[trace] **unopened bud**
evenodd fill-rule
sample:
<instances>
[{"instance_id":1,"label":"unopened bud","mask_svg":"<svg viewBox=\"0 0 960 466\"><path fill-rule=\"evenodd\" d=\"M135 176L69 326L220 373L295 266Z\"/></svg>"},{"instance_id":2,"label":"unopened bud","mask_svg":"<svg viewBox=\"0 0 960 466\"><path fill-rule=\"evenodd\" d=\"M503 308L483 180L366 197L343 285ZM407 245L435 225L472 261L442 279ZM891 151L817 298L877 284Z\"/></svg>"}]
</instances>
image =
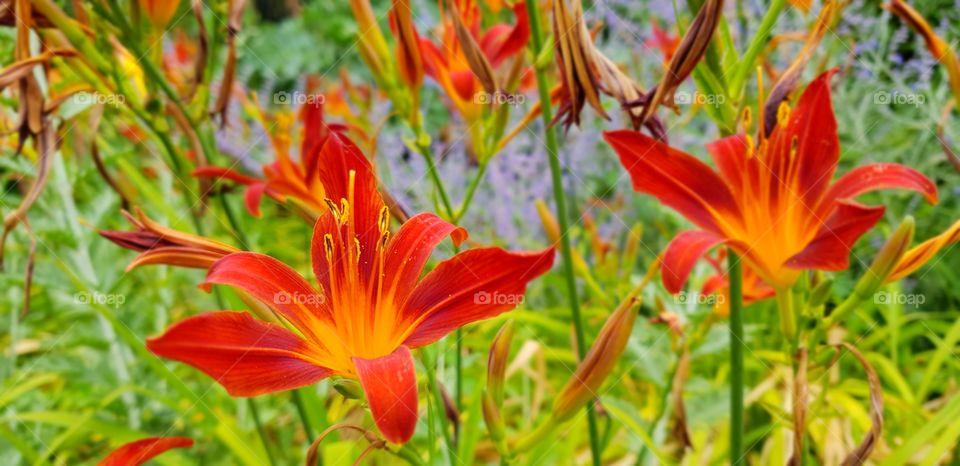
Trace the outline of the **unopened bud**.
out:
<instances>
[{"instance_id":1,"label":"unopened bud","mask_svg":"<svg viewBox=\"0 0 960 466\"><path fill-rule=\"evenodd\" d=\"M492 395L486 390L483 390L481 398L483 415L490 437L500 454L504 456L507 452L506 445L506 430L504 422L498 407L498 403L495 402Z\"/></svg>"},{"instance_id":2,"label":"unopened bud","mask_svg":"<svg viewBox=\"0 0 960 466\"><path fill-rule=\"evenodd\" d=\"M884 282L893 271L910 246L915 229L913 217L908 216L886 242L877 254L870 266L854 289L859 296L868 296L873 294Z\"/></svg>"},{"instance_id":3,"label":"unopened bud","mask_svg":"<svg viewBox=\"0 0 960 466\"><path fill-rule=\"evenodd\" d=\"M507 321L498 332L492 343L488 357L487 386L487 390L498 407L502 403L504 396L504 387L506 367L509 360L509 352L514 333L514 325L512 321Z\"/></svg>"},{"instance_id":4,"label":"unopened bud","mask_svg":"<svg viewBox=\"0 0 960 466\"><path fill-rule=\"evenodd\" d=\"M637 314L635 307L637 300L631 296L618 307L605 323L593 345L571 378L557 397L553 405L553 420L560 422L569 419L591 399L596 396L596 392L613 369L616 362L626 347Z\"/></svg>"},{"instance_id":5,"label":"unopened bud","mask_svg":"<svg viewBox=\"0 0 960 466\"><path fill-rule=\"evenodd\" d=\"M346 398L348 399L361 400L363 399L363 391L361 385L355 380L344 378L335 380L332 385L335 390Z\"/></svg>"},{"instance_id":6,"label":"unopened bud","mask_svg":"<svg viewBox=\"0 0 960 466\"><path fill-rule=\"evenodd\" d=\"M557 220L549 208L544 201L537 199L535 204L543 226L545 234L551 243L559 243L560 239L560 233Z\"/></svg>"}]
</instances>

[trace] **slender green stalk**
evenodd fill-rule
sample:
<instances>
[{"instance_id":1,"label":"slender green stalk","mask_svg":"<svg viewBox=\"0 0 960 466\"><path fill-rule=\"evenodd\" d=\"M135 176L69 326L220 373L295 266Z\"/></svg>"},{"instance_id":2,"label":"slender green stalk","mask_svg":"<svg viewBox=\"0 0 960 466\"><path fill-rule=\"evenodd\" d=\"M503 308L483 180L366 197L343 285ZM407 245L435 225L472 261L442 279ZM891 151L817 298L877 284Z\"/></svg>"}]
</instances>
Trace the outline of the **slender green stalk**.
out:
<instances>
[{"instance_id":1,"label":"slender green stalk","mask_svg":"<svg viewBox=\"0 0 960 466\"><path fill-rule=\"evenodd\" d=\"M295 405L307 438L312 440L314 437L314 433L299 389L296 389L291 391L292 400ZM319 455L317 464L322 466L322 455Z\"/></svg>"},{"instance_id":2,"label":"slender green stalk","mask_svg":"<svg viewBox=\"0 0 960 466\"><path fill-rule=\"evenodd\" d=\"M740 258L733 250L728 249L728 270L730 298L729 311L731 369L730 398L730 462L732 466L736 466L746 464L743 452L744 423L743 418L744 409L743 404L744 380L743 382L744 348L742 311L742 276Z\"/></svg>"},{"instance_id":3,"label":"slender green stalk","mask_svg":"<svg viewBox=\"0 0 960 466\"><path fill-rule=\"evenodd\" d=\"M267 435L262 423L257 406L253 398L247 398L248 406L250 410L258 432L258 434L262 442L268 459L271 465L276 466L276 461L274 457L274 454L270 446Z\"/></svg>"},{"instance_id":4,"label":"slender green stalk","mask_svg":"<svg viewBox=\"0 0 960 466\"><path fill-rule=\"evenodd\" d=\"M424 158L427 165L428 173L440 197L446 215L448 219L453 220L455 212L450 201L436 167L432 150L428 143L417 143L418 150Z\"/></svg>"},{"instance_id":5,"label":"slender green stalk","mask_svg":"<svg viewBox=\"0 0 960 466\"><path fill-rule=\"evenodd\" d=\"M773 0L769 8L766 12L754 37L741 59L737 64L730 82L729 90L735 100L743 95L743 88L750 71L754 69L754 64L758 55L768 43L767 37L771 32L778 18L786 3L786 0Z\"/></svg>"},{"instance_id":6,"label":"slender green stalk","mask_svg":"<svg viewBox=\"0 0 960 466\"><path fill-rule=\"evenodd\" d=\"M577 293L573 257L568 232L569 228L568 215L560 165L556 135L551 123L553 118L551 106L549 85L544 70L540 67L535 67L542 118L553 186L560 237L561 254L563 259L565 280L574 328L578 354L582 361L587 349ZM531 25L531 41L534 55L538 56L545 45L540 21L539 2L531 1L526 3ZM601 450L596 419L592 403L588 403L586 407L592 459L594 466L601 465Z\"/></svg>"}]
</instances>

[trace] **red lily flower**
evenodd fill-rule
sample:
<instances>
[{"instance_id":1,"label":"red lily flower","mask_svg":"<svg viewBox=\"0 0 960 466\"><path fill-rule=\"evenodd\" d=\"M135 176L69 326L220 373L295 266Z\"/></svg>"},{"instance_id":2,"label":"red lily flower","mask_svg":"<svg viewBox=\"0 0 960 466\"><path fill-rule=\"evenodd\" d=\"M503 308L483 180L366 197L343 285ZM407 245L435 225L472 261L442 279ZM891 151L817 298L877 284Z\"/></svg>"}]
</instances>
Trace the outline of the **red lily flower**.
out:
<instances>
[{"instance_id":1,"label":"red lily flower","mask_svg":"<svg viewBox=\"0 0 960 466\"><path fill-rule=\"evenodd\" d=\"M471 69L466 55L457 35L453 21L445 13L441 4L441 16L444 20L439 31L440 45L435 44L424 38L420 39L421 53L426 74L435 80L442 86L452 102L454 107L465 119L470 120L478 116L483 103L478 103L476 97L478 93L484 90L483 85ZM517 20L514 25L496 24L481 33L481 16L479 6L475 0L455 0L456 8L464 24L476 40L487 61L495 69L508 59L522 53L530 37L530 28L525 1L518 2L511 7Z\"/></svg>"},{"instance_id":2,"label":"red lily flower","mask_svg":"<svg viewBox=\"0 0 960 466\"><path fill-rule=\"evenodd\" d=\"M668 66L680 45L680 37L671 33L660 26L660 22L655 19L651 21L652 33L652 37L644 42L644 46L657 48L663 55L663 60L664 66Z\"/></svg>"},{"instance_id":3,"label":"red lily flower","mask_svg":"<svg viewBox=\"0 0 960 466\"><path fill-rule=\"evenodd\" d=\"M308 385L334 374L359 380L366 392L373 418L386 439L401 444L413 435L417 418L417 388L411 349L432 343L459 327L513 309L530 281L550 269L555 254L552 248L537 252L511 253L498 248L469 249L448 259L418 280L434 248L448 235L459 245L466 237L466 231L425 212L404 222L394 237L389 230L390 214L380 194L370 162L348 138L332 132L319 152L318 175L326 192L328 209L316 222L312 243L312 264L320 289L315 289L292 268L269 256L248 252L230 254L212 266L203 286L218 284L234 286L269 305L293 330L253 319L248 313L223 311L194 316L171 326L162 336L148 340L148 348L158 355L188 363L216 379L233 396L251 396Z\"/></svg>"},{"instance_id":4,"label":"red lily flower","mask_svg":"<svg viewBox=\"0 0 960 466\"><path fill-rule=\"evenodd\" d=\"M193 440L185 437L153 437L142 439L128 443L118 448L112 452L97 465L100 466L138 466L143 464L155 457L173 448L187 448L193 446Z\"/></svg>"},{"instance_id":5,"label":"red lily flower","mask_svg":"<svg viewBox=\"0 0 960 466\"><path fill-rule=\"evenodd\" d=\"M792 111L784 104L778 113L778 124L768 139L764 139L755 147L750 138L743 135L727 137L709 145L708 149L719 170L719 174L696 158L637 132L627 131L606 132L604 137L613 147L631 176L635 190L652 195L696 224L700 229L681 232L668 246L663 257L663 284L670 292L679 292L697 260L710 249L722 243L728 243L768 285L780 290L791 286L803 268L836 271L847 268L851 245L878 221L884 212L884 206L865 206L852 199L863 193L884 188L904 188L922 193L930 203L938 202L935 184L916 170L896 164L878 163L858 167L831 183L839 158L839 145L835 120L830 98L829 79L833 72L826 72L809 85Z\"/></svg>"},{"instance_id":6,"label":"red lily flower","mask_svg":"<svg viewBox=\"0 0 960 466\"><path fill-rule=\"evenodd\" d=\"M330 133L345 133L349 128L340 124L329 124L324 121L323 99L316 99L303 106L300 117L303 125L303 134L299 161L291 159L290 152L293 117L287 113L279 113L268 118L255 102L247 106L258 118L268 132L271 127L276 126L275 133L270 135L271 143L277 158L273 163L263 166L263 179L257 178L239 173L229 168L213 166L199 167L192 172L193 176L229 180L246 186L245 199L247 210L256 217L262 216L259 207L263 193L282 203L290 198L315 218L326 209L324 202L326 198L323 188L316 175L317 156L319 148Z\"/></svg>"}]
</instances>

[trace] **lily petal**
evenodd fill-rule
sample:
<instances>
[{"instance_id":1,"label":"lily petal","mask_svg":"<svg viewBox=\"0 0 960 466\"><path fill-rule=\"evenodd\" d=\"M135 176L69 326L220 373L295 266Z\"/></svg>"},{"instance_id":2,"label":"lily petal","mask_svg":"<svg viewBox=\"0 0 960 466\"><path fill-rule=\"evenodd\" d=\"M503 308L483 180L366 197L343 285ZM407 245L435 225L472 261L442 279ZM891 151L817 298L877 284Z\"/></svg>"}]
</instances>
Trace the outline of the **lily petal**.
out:
<instances>
[{"instance_id":1,"label":"lily petal","mask_svg":"<svg viewBox=\"0 0 960 466\"><path fill-rule=\"evenodd\" d=\"M930 260L938 252L943 248L950 244L960 241L960 221L956 221L952 226L942 233L934 237L907 251L895 268L891 275L884 281L889 282L898 280L914 272Z\"/></svg>"},{"instance_id":2,"label":"lily petal","mask_svg":"<svg viewBox=\"0 0 960 466\"><path fill-rule=\"evenodd\" d=\"M748 176L747 155L747 145L745 136L742 133L737 135L729 136L708 144L706 146L715 164L719 170L720 174L734 192L741 190L744 186L744 177Z\"/></svg>"},{"instance_id":3,"label":"lily petal","mask_svg":"<svg viewBox=\"0 0 960 466\"><path fill-rule=\"evenodd\" d=\"M400 346L391 354L375 359L352 358L366 395L373 418L379 429L386 439L394 443L403 444L410 440L415 430L418 416L418 400L415 367L409 347Z\"/></svg>"},{"instance_id":4,"label":"lily petal","mask_svg":"<svg viewBox=\"0 0 960 466\"><path fill-rule=\"evenodd\" d=\"M456 329L472 322L493 317L514 308L522 302L527 283L549 270L553 264L555 251L552 247L539 252L508 252L499 248L478 248L464 251L441 263L418 284L403 307L402 318L411 323L411 332L403 343L414 348L430 344Z\"/></svg>"},{"instance_id":5,"label":"lily petal","mask_svg":"<svg viewBox=\"0 0 960 466\"><path fill-rule=\"evenodd\" d=\"M143 464L155 457L173 448L188 448L193 446L193 440L185 437L150 437L131 442L123 445L112 452L97 465L100 466L138 466Z\"/></svg>"},{"instance_id":6,"label":"lily petal","mask_svg":"<svg viewBox=\"0 0 960 466\"><path fill-rule=\"evenodd\" d=\"M245 205L249 213L256 218L261 218L260 203L263 194L266 189L266 183L257 183L249 186L245 192Z\"/></svg>"},{"instance_id":7,"label":"lily petal","mask_svg":"<svg viewBox=\"0 0 960 466\"><path fill-rule=\"evenodd\" d=\"M604 138L618 154L623 165L631 175L634 189L656 197L664 204L676 210L701 228L719 233L721 224L733 219L741 219L741 213L729 188L720 176L700 160L641 133L628 130L604 132Z\"/></svg>"},{"instance_id":8,"label":"lily petal","mask_svg":"<svg viewBox=\"0 0 960 466\"><path fill-rule=\"evenodd\" d=\"M668 292L675 294L681 291L697 261L708 251L714 247L725 242L725 238L710 232L699 230L688 230L680 233L669 243L662 257L662 281Z\"/></svg>"},{"instance_id":9,"label":"lily petal","mask_svg":"<svg viewBox=\"0 0 960 466\"><path fill-rule=\"evenodd\" d=\"M770 138L770 143L767 168L774 174L770 188L772 196L782 196L789 192L802 193L806 205L813 206L821 197L829 185L837 166L840 152L837 126L831 100L830 79L836 70L830 70L822 74L809 84L801 96L796 106L789 114L789 118L784 127L777 125Z\"/></svg>"},{"instance_id":10,"label":"lily petal","mask_svg":"<svg viewBox=\"0 0 960 466\"><path fill-rule=\"evenodd\" d=\"M795 269L815 269L833 271L845 270L849 265L849 256L852 246L862 235L876 224L883 215L885 208L881 206L867 206L851 201L838 201L835 209L827 219L811 242L804 249L787 260L785 266Z\"/></svg>"},{"instance_id":11,"label":"lily petal","mask_svg":"<svg viewBox=\"0 0 960 466\"><path fill-rule=\"evenodd\" d=\"M242 174L236 171L227 168L215 166L204 166L194 169L190 174L195 177L206 178L212 178L216 180L225 179L246 185L251 185L263 182L256 178Z\"/></svg>"},{"instance_id":12,"label":"lily petal","mask_svg":"<svg viewBox=\"0 0 960 466\"><path fill-rule=\"evenodd\" d=\"M455 245L459 246L467 238L467 231L448 222L431 213L421 213L411 218L401 226L397 234L389 243L385 258L384 277L392 277L393 283L385 284L384 292L389 295L394 292L399 304L406 300L436 246L447 236L451 236Z\"/></svg>"},{"instance_id":13,"label":"lily petal","mask_svg":"<svg viewBox=\"0 0 960 466\"><path fill-rule=\"evenodd\" d=\"M918 171L900 164L888 163L874 163L854 168L838 179L830 189L827 195L826 200L841 199L851 199L864 193L881 189L894 189L898 188L911 190L920 193L932 204L936 204L938 200L937 188L934 182Z\"/></svg>"},{"instance_id":14,"label":"lily petal","mask_svg":"<svg viewBox=\"0 0 960 466\"><path fill-rule=\"evenodd\" d=\"M323 342L323 329L333 325L332 313L326 300L326 295L317 291L299 274L281 261L266 255L249 252L240 252L229 255L218 261L211 267L202 286L208 290L212 284L230 285L245 291L279 313L301 332L319 342Z\"/></svg>"},{"instance_id":15,"label":"lily petal","mask_svg":"<svg viewBox=\"0 0 960 466\"><path fill-rule=\"evenodd\" d=\"M245 312L220 311L201 314L187 318L173 325L161 336L147 340L147 348L156 355L186 363L202 371L218 382L233 396L252 396L310 385L330 375L332 371L315 363L320 355L300 338L282 327L255 319Z\"/></svg>"}]
</instances>

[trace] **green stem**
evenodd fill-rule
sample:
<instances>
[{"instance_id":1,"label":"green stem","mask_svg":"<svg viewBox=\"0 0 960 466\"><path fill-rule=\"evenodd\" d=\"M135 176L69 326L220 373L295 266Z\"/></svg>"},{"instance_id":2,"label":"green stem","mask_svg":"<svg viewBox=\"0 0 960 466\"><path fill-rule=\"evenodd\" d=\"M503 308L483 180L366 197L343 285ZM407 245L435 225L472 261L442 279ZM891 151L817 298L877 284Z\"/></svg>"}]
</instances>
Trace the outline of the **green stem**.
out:
<instances>
[{"instance_id":1,"label":"green stem","mask_svg":"<svg viewBox=\"0 0 960 466\"><path fill-rule=\"evenodd\" d=\"M417 146L427 165L428 173L440 197L448 219L453 220L455 213L452 206L436 167L432 151L430 147L429 143L422 143L418 142ZM418 140L422 138L418 137Z\"/></svg>"},{"instance_id":2,"label":"green stem","mask_svg":"<svg viewBox=\"0 0 960 466\"><path fill-rule=\"evenodd\" d=\"M587 350L577 294L574 265L570 241L568 233L569 225L556 136L552 123L552 114L549 85L543 68L535 67L542 118L553 186L559 230L561 251L564 264L564 273L579 358L583 359ZM539 7L539 2L529 1L527 7L531 28L531 40L534 56L538 56L544 46ZM601 465L601 451L596 419L592 402L586 405L592 461L594 466Z\"/></svg>"},{"instance_id":3,"label":"green stem","mask_svg":"<svg viewBox=\"0 0 960 466\"><path fill-rule=\"evenodd\" d=\"M785 0L773 0L772 4L763 17L757 32L748 48L735 69L730 83L729 90L733 96L734 100L738 100L743 94L743 88L748 75L754 68L754 64L758 55L768 43L767 39L787 1Z\"/></svg>"},{"instance_id":4,"label":"green stem","mask_svg":"<svg viewBox=\"0 0 960 466\"><path fill-rule=\"evenodd\" d=\"M250 410L258 432L258 434L262 442L268 459L271 465L275 466L276 464L273 452L270 446L266 432L262 424L258 409L253 398L247 398L248 405Z\"/></svg>"},{"instance_id":5,"label":"green stem","mask_svg":"<svg viewBox=\"0 0 960 466\"><path fill-rule=\"evenodd\" d=\"M776 296L783 335L792 350L796 347L796 314L794 309L793 294L789 288L776 291Z\"/></svg>"},{"instance_id":6,"label":"green stem","mask_svg":"<svg viewBox=\"0 0 960 466\"><path fill-rule=\"evenodd\" d=\"M312 441L314 437L313 429L310 423L308 415L299 389L294 389L291 393L292 400L295 405L303 427L306 437ZM322 455L318 455L317 465L323 465L323 460Z\"/></svg>"},{"instance_id":7,"label":"green stem","mask_svg":"<svg viewBox=\"0 0 960 466\"><path fill-rule=\"evenodd\" d=\"M730 465L735 466L746 464L743 453L744 419L743 397L744 387L743 375L744 357L744 342L742 314L742 276L740 258L733 250L728 249L728 268L730 300L729 310L731 372L730 415Z\"/></svg>"},{"instance_id":8,"label":"green stem","mask_svg":"<svg viewBox=\"0 0 960 466\"><path fill-rule=\"evenodd\" d=\"M453 219L453 223L458 224L465 214L471 203L477 189L485 174L488 162L484 161L479 164L477 173L468 186L463 200Z\"/></svg>"}]
</instances>

